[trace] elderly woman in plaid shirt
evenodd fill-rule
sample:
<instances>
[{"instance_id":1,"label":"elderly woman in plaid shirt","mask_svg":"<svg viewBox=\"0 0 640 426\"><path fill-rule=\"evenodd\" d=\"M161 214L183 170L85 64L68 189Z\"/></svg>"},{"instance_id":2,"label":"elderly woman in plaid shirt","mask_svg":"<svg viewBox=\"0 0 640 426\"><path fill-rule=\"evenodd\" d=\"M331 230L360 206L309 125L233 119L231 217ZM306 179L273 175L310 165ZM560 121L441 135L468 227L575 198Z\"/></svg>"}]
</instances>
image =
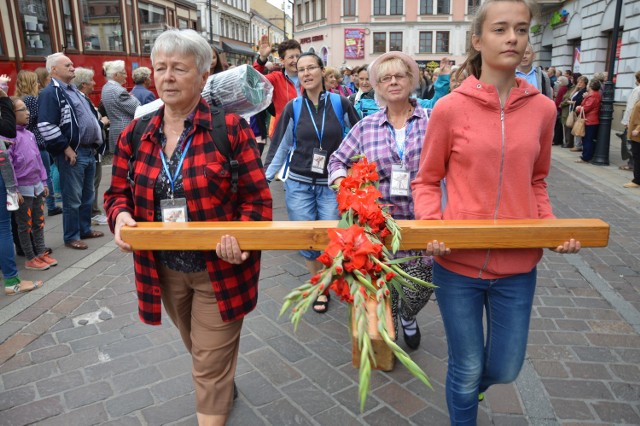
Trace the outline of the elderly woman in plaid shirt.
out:
<instances>
[{"instance_id":1,"label":"elderly woman in plaid shirt","mask_svg":"<svg viewBox=\"0 0 640 426\"><path fill-rule=\"evenodd\" d=\"M157 38L151 54L156 86L164 105L151 118L137 145L131 141L136 119L120 135L113 161L112 183L104 197L110 226L115 235L115 242L124 251L131 251L131 246L119 237L122 226L135 226L138 221L175 221L176 216L191 221L245 221L272 220L272 201L253 134L245 121L233 113L225 116L232 156L239 164L239 178L237 192L232 192L228 158L217 151L211 135L212 117L210 107L200 95L209 74L212 52L206 40L193 30L168 30ZM256 306L260 261L260 252L242 252L235 238L226 235L214 251L133 251L140 318L144 323L160 325L161 302L179 330L184 343L192 358L198 423L202 425L224 425L233 405L235 390L233 378L236 369L240 335L243 319ZM133 166L133 185L127 181L130 160L134 146L138 146Z\"/></svg>"},{"instance_id":2,"label":"elderly woman in plaid shirt","mask_svg":"<svg viewBox=\"0 0 640 426\"><path fill-rule=\"evenodd\" d=\"M383 197L382 203L390 205L390 212L395 219L414 219L413 202L410 190L410 182L415 176L418 170L421 151L428 121L428 110L423 109L411 95L419 83L420 73L416 62L406 54L396 51L383 54L369 66L369 79L374 88L378 102L383 108L379 111L362 119L351 130L339 148L331 155L328 167L330 184L338 184L345 177L352 157L363 153L370 162L377 162L379 176L379 189ZM413 291L406 288L405 297L400 304L397 293L393 295L393 310L395 321L399 319L403 327L404 340L408 347L415 349L419 346L421 337L420 330L417 324L416 315L427 303L432 293L432 289L420 287ZM423 257L404 267L413 275L431 282L431 257ZM446 74L450 69L447 61L442 64ZM402 256L421 253L408 253L404 252L397 255Z\"/></svg>"}]
</instances>

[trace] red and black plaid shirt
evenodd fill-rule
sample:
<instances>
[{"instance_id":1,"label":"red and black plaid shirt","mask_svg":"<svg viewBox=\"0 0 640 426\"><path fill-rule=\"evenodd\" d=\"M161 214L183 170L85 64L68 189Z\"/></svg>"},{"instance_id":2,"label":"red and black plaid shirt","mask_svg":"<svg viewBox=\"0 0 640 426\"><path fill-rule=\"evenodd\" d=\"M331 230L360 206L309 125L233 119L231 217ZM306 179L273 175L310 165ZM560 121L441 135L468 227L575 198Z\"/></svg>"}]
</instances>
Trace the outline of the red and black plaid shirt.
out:
<instances>
[{"instance_id":1,"label":"red and black plaid shirt","mask_svg":"<svg viewBox=\"0 0 640 426\"><path fill-rule=\"evenodd\" d=\"M190 217L197 221L267 221L272 219L272 199L253 134L246 122L234 114L227 114L225 118L233 157L239 162L239 177L237 194L232 194L229 160L217 151L211 137L211 113L208 105L202 98L196 109L193 128L187 137L194 136L182 167L183 182ZM160 156L159 130L164 114L163 106L151 120L142 136L138 151L135 156L133 190L127 179L129 159L132 154L131 135L137 120L133 121L120 135L113 161L111 186L105 194L104 203L112 232L117 215L122 212L128 212L139 222L154 220L154 186L162 167ZM217 258L214 251L209 251L205 253L207 267L222 319L228 321L241 318L252 310L257 302L257 289L260 265L260 251L252 252L250 257L240 265L233 265ZM135 277L139 303L139 314L142 321L149 324L157 325L161 323L161 295L154 251L134 251Z\"/></svg>"}]
</instances>

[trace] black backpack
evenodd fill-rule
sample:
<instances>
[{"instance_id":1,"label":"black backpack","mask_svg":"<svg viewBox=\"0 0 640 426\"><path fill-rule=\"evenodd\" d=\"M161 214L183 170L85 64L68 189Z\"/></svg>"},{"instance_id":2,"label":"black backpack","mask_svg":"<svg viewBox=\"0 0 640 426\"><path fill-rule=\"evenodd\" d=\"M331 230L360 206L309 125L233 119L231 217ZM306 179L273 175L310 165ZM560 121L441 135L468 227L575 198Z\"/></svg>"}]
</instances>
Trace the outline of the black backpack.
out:
<instances>
[{"instance_id":1,"label":"black backpack","mask_svg":"<svg viewBox=\"0 0 640 426\"><path fill-rule=\"evenodd\" d=\"M231 145L228 136L228 132L225 120L224 109L210 105L212 116L212 126L211 137L218 151L228 159L231 171L231 189L232 193L236 193L238 188L238 174L239 162L231 157ZM135 156L139 149L140 144L140 140L147 127L148 123L155 114L155 111L141 117L134 127L132 134L132 155L129 161L129 173L128 177L130 184L134 184L133 176Z\"/></svg>"}]
</instances>

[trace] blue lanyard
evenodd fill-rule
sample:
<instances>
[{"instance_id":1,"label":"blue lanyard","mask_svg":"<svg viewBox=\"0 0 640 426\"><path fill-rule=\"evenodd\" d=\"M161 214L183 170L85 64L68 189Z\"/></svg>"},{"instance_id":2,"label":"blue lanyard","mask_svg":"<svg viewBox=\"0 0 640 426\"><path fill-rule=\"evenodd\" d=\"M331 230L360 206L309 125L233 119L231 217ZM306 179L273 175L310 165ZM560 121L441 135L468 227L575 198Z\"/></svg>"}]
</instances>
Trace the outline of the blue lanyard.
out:
<instances>
[{"instance_id":1,"label":"blue lanyard","mask_svg":"<svg viewBox=\"0 0 640 426\"><path fill-rule=\"evenodd\" d=\"M174 187L175 183L180 175L182 165L187 153L189 147L193 138L193 134L187 142L174 174L174 176L171 176L166 160L164 153L161 147L160 151L160 155L164 170L171 185L171 199L173 199Z\"/></svg>"},{"instance_id":2,"label":"blue lanyard","mask_svg":"<svg viewBox=\"0 0 640 426\"><path fill-rule=\"evenodd\" d=\"M400 144L396 137L395 130L391 124L387 121L387 126L396 145L400 159L403 162L405 144L399 145ZM405 134L405 143L408 138L410 132L415 120L412 120L407 124Z\"/></svg>"},{"instance_id":3,"label":"blue lanyard","mask_svg":"<svg viewBox=\"0 0 640 426\"><path fill-rule=\"evenodd\" d=\"M310 107L308 98L305 98L306 104L308 110L316 133L320 143L320 147L322 150L322 140L324 132L326 112L328 93L325 93L325 99L323 111L322 124L321 131L319 132L312 112Z\"/></svg>"}]
</instances>

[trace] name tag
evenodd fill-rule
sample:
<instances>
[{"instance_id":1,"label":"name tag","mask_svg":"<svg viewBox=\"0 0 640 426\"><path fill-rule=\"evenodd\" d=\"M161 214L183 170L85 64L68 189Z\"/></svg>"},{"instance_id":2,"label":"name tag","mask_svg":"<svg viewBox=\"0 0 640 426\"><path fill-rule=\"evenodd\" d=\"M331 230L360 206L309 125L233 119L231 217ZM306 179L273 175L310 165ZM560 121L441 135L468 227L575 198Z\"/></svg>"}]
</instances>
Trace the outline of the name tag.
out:
<instances>
[{"instance_id":1,"label":"name tag","mask_svg":"<svg viewBox=\"0 0 640 426\"><path fill-rule=\"evenodd\" d=\"M175 199L165 199L160 201L162 221L165 222L187 222L188 220L186 198L177 198Z\"/></svg>"},{"instance_id":2,"label":"name tag","mask_svg":"<svg viewBox=\"0 0 640 426\"><path fill-rule=\"evenodd\" d=\"M311 171L315 173L323 174L327 158L327 151L318 148L314 148L313 152L313 156L311 168Z\"/></svg>"},{"instance_id":3,"label":"name tag","mask_svg":"<svg viewBox=\"0 0 640 426\"><path fill-rule=\"evenodd\" d=\"M390 194L393 196L410 196L410 173L400 164L396 164L392 165L391 182Z\"/></svg>"}]
</instances>

